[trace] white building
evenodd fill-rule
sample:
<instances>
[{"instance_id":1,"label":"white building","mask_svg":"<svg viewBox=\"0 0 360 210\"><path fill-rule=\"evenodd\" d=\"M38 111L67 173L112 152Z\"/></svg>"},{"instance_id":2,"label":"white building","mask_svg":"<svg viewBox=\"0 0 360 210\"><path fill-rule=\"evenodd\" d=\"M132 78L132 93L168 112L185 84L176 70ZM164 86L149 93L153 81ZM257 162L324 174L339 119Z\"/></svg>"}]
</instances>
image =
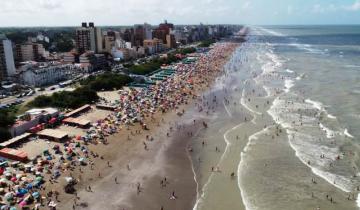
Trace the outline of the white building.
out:
<instances>
[{"instance_id":1,"label":"white building","mask_svg":"<svg viewBox=\"0 0 360 210\"><path fill-rule=\"evenodd\" d=\"M21 78L24 84L36 87L54 84L60 81L67 79L67 76L71 74L74 70L76 68L74 65L68 64L64 65L60 64L43 64L35 63L35 65L33 64L23 66L21 72L20 71Z\"/></svg>"},{"instance_id":2,"label":"white building","mask_svg":"<svg viewBox=\"0 0 360 210\"><path fill-rule=\"evenodd\" d=\"M37 125L42 122L47 122L50 118L59 116L59 112L57 109L53 108L44 108L42 109L32 109L28 111L23 115L18 117L19 118L9 130L10 133L12 137L18 136L23 134L24 133Z\"/></svg>"},{"instance_id":3,"label":"white building","mask_svg":"<svg viewBox=\"0 0 360 210\"><path fill-rule=\"evenodd\" d=\"M11 41L7 39L4 35L0 35L0 80L7 78L5 77L10 77L15 75L16 73L15 64L14 62L13 49Z\"/></svg>"},{"instance_id":4,"label":"white building","mask_svg":"<svg viewBox=\"0 0 360 210\"><path fill-rule=\"evenodd\" d=\"M122 39L120 38L118 39L116 39L115 42L115 48L127 48L126 42Z\"/></svg>"}]
</instances>

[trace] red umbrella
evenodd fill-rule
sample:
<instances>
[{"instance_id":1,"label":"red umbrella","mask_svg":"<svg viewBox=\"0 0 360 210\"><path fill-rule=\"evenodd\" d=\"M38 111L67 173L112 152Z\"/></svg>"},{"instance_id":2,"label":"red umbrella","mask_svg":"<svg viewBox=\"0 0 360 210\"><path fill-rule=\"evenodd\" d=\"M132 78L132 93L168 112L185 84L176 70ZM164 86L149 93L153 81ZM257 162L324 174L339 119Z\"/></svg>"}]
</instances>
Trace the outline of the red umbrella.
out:
<instances>
[{"instance_id":1,"label":"red umbrella","mask_svg":"<svg viewBox=\"0 0 360 210\"><path fill-rule=\"evenodd\" d=\"M52 124L56 122L57 119L54 117L50 119L49 122L50 123Z\"/></svg>"},{"instance_id":2,"label":"red umbrella","mask_svg":"<svg viewBox=\"0 0 360 210\"><path fill-rule=\"evenodd\" d=\"M31 129L30 127L30 132L34 133L37 132L37 128L36 127L32 127Z\"/></svg>"}]
</instances>

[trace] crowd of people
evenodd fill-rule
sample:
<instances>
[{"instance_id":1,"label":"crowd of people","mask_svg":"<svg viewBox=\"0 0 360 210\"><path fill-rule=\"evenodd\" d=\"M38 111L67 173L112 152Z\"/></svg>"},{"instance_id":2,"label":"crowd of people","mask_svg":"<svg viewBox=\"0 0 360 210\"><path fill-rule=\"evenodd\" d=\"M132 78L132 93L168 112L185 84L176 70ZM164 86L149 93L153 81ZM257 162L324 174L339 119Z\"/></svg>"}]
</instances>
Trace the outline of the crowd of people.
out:
<instances>
[{"instance_id":1,"label":"crowd of people","mask_svg":"<svg viewBox=\"0 0 360 210\"><path fill-rule=\"evenodd\" d=\"M16 162L9 162L0 166L0 190L1 198L0 209L9 209L14 210L20 208L38 209L42 206L46 206L52 209L56 209L59 192L50 188L54 182L58 182L59 177L63 177L66 180L64 190L67 193L76 193L74 186L77 182L81 181L81 176L74 178L73 172L79 170L80 174L87 167L93 168L94 163L91 159L104 157L89 149L88 144L93 143L101 143L106 144L108 136L121 131L122 128L130 129L132 125L139 123L144 130L148 130L147 122L155 121L156 113L165 113L174 110L180 113L185 112L178 110L180 105L188 104L191 99L197 98L197 92L210 85L211 81L222 72L223 59L232 52L237 46L237 44L231 43L217 43L209 52L205 53L193 54L192 56L196 57L196 62L188 64L179 63L169 66L176 71L174 74L157 83L146 88L129 88L119 91L119 97L113 105L117 108L104 119L99 120L88 128L85 135L81 136L76 136L72 139L64 143L56 144L53 148L45 150L34 160L27 164ZM76 200L72 208L76 208ZM140 133L140 130L136 130L135 133ZM117 176L114 181L118 183ZM87 186L91 190L91 186Z\"/></svg>"}]
</instances>

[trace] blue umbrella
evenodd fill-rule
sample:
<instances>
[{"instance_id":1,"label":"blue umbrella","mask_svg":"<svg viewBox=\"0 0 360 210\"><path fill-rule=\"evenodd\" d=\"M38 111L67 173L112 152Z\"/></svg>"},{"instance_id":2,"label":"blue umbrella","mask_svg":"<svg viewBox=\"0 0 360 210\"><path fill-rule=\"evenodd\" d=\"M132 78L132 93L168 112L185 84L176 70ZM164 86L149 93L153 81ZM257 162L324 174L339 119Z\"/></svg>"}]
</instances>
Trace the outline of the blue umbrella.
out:
<instances>
[{"instance_id":1,"label":"blue umbrella","mask_svg":"<svg viewBox=\"0 0 360 210\"><path fill-rule=\"evenodd\" d=\"M7 205L3 205L3 207L2 205L0 209L2 210L6 210L10 207Z\"/></svg>"},{"instance_id":2,"label":"blue umbrella","mask_svg":"<svg viewBox=\"0 0 360 210\"><path fill-rule=\"evenodd\" d=\"M34 198L38 198L40 196L39 192L35 192L33 193L32 194L32 195Z\"/></svg>"},{"instance_id":3,"label":"blue umbrella","mask_svg":"<svg viewBox=\"0 0 360 210\"><path fill-rule=\"evenodd\" d=\"M33 185L31 184L29 184L25 187L28 189L32 189L33 187Z\"/></svg>"}]
</instances>

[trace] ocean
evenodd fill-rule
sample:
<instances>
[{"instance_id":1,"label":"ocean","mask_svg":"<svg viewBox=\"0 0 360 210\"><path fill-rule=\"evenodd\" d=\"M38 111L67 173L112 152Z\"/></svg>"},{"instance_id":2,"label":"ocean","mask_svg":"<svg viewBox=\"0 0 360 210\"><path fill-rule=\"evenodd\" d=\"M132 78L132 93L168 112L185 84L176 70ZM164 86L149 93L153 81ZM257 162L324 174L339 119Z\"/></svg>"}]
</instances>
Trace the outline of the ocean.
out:
<instances>
[{"instance_id":1,"label":"ocean","mask_svg":"<svg viewBox=\"0 0 360 210\"><path fill-rule=\"evenodd\" d=\"M268 26L266 27L250 27L246 42L234 52L233 56L225 66L225 75L217 80L213 88L206 92L198 106L206 111L193 110L190 116L206 120L210 128L196 134L191 145L194 151L191 155L195 180L198 186L198 194L193 210L245 209L249 210L266 209L360 209L358 196L360 188L360 33L360 26Z\"/></svg>"}]
</instances>

